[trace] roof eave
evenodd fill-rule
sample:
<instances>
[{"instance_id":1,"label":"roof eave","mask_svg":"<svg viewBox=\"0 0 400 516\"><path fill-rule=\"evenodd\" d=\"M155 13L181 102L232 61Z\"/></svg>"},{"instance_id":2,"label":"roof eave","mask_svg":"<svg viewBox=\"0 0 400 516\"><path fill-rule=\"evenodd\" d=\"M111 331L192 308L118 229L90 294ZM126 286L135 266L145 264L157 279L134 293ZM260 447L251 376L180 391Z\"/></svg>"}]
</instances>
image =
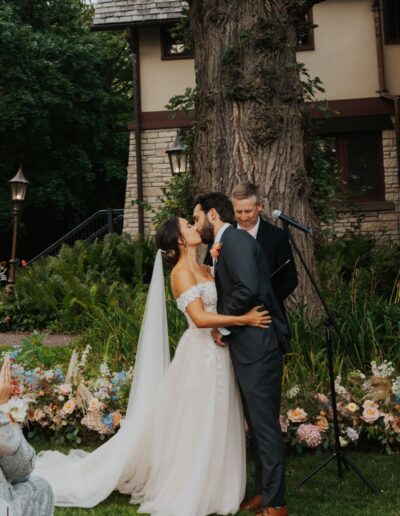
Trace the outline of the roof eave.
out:
<instances>
[{"instance_id":1,"label":"roof eave","mask_svg":"<svg viewBox=\"0 0 400 516\"><path fill-rule=\"evenodd\" d=\"M181 19L178 17L176 18L168 18L144 21L143 20L137 21L124 22L106 23L93 24L91 28L92 31L104 31L123 30L129 27L142 28L140 27L159 26L177 22Z\"/></svg>"}]
</instances>

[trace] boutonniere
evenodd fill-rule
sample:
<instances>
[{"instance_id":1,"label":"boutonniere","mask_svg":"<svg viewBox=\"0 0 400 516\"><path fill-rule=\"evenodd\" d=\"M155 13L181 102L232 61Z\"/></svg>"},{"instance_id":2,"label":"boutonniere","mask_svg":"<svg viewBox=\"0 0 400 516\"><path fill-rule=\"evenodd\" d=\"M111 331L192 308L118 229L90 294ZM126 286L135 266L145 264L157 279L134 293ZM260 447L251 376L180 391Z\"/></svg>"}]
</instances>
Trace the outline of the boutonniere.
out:
<instances>
[{"instance_id":1,"label":"boutonniere","mask_svg":"<svg viewBox=\"0 0 400 516\"><path fill-rule=\"evenodd\" d=\"M210 253L211 257L215 260L218 259L222 247L222 243L215 243L212 247L210 251Z\"/></svg>"}]
</instances>

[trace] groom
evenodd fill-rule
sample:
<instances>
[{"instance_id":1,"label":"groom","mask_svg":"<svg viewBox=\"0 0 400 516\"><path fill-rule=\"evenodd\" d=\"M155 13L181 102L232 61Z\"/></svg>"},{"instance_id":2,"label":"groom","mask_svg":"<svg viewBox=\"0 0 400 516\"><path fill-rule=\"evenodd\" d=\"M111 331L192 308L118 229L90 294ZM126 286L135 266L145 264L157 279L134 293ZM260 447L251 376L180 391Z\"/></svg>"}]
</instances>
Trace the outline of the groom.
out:
<instances>
[{"instance_id":1,"label":"groom","mask_svg":"<svg viewBox=\"0 0 400 516\"><path fill-rule=\"evenodd\" d=\"M240 388L246 417L255 446L260 466L256 479L256 487L262 494L260 498L260 511L256 516L287 516L288 512L285 503L285 471L282 435L279 418L283 353L288 350L289 340L289 331L285 319L273 294L267 262L262 248L247 232L235 229L229 222L233 220L233 209L230 200L222 193L215 192L199 196L196 200L193 215L197 229L204 243L214 243L211 254L214 258L214 272L218 295L218 312L222 314L238 315L243 314L255 306L264 305L270 312L272 319L272 325L266 329L248 327L232 327L220 330L225 334L224 340L228 342L236 378Z\"/></svg>"}]
</instances>

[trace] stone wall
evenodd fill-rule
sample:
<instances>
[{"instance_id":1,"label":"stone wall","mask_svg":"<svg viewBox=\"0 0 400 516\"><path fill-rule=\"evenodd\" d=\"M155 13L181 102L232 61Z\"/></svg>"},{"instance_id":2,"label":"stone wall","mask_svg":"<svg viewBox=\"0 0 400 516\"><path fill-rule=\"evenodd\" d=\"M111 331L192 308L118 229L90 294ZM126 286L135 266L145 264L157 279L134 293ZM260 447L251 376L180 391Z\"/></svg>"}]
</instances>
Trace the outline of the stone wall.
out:
<instances>
[{"instance_id":1,"label":"stone wall","mask_svg":"<svg viewBox=\"0 0 400 516\"><path fill-rule=\"evenodd\" d=\"M142 156L143 178L143 186L144 202L154 207L160 206L160 198L162 195L161 188L171 177L171 172L168 157L165 151L175 142L177 131L176 129L159 129L157 130L146 130L142 132ZM137 197L136 156L135 134L133 130L130 134L130 142L129 159L127 179L127 186L125 202L124 231L132 235L138 234L138 206L132 203ZM146 235L153 232L152 220L153 214L149 211L145 210L144 221Z\"/></svg>"},{"instance_id":2,"label":"stone wall","mask_svg":"<svg viewBox=\"0 0 400 516\"><path fill-rule=\"evenodd\" d=\"M332 225L336 232L340 234L350 230L356 230L373 235L376 239L389 239L395 241L400 241L400 192L399 173L397 163L397 158L395 136L395 130L387 130L382 132L383 153L384 167L385 199L386 203L381 203L380 209L372 209L374 203L366 204L364 209L360 204L355 211L345 211L341 212L339 219Z\"/></svg>"},{"instance_id":3,"label":"stone wall","mask_svg":"<svg viewBox=\"0 0 400 516\"><path fill-rule=\"evenodd\" d=\"M383 131L383 152L385 179L385 203L381 203L380 209L371 209L371 205L364 210L360 207L358 212L344 211L340 214L340 218L332 225L336 232L342 233L348 230L360 230L364 233L369 233L378 238L385 238L400 242L400 189L395 140L395 132L391 130ZM153 207L160 206L161 186L171 178L171 173L166 149L174 143L177 131L176 129L159 129L142 131L143 179L144 201ZM137 198L135 152L135 134L132 130L130 137L130 147L125 206L124 231L133 235L138 234L138 206L131 203ZM153 233L152 216L151 211L145 211L145 234Z\"/></svg>"}]
</instances>

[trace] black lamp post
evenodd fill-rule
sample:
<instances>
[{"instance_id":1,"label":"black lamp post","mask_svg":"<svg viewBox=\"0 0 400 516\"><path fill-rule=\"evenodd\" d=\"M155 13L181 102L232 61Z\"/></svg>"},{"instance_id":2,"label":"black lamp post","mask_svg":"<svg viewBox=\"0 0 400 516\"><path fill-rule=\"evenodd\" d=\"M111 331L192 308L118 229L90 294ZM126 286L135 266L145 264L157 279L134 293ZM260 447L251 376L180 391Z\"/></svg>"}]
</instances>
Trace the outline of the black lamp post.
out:
<instances>
[{"instance_id":1,"label":"black lamp post","mask_svg":"<svg viewBox=\"0 0 400 516\"><path fill-rule=\"evenodd\" d=\"M188 160L187 145L182 142L182 134L180 130L178 130L175 142L171 147L166 150L169 160L171 171L173 175L178 175L187 171Z\"/></svg>"},{"instance_id":2,"label":"black lamp post","mask_svg":"<svg viewBox=\"0 0 400 516\"><path fill-rule=\"evenodd\" d=\"M16 175L9 181L11 190L11 195L13 203L13 225L12 248L7 288L9 291L13 289L15 282L16 258L16 250L17 238L18 222L21 204L25 199L27 188L29 182L25 177L22 170L22 166L21 165Z\"/></svg>"}]
</instances>

